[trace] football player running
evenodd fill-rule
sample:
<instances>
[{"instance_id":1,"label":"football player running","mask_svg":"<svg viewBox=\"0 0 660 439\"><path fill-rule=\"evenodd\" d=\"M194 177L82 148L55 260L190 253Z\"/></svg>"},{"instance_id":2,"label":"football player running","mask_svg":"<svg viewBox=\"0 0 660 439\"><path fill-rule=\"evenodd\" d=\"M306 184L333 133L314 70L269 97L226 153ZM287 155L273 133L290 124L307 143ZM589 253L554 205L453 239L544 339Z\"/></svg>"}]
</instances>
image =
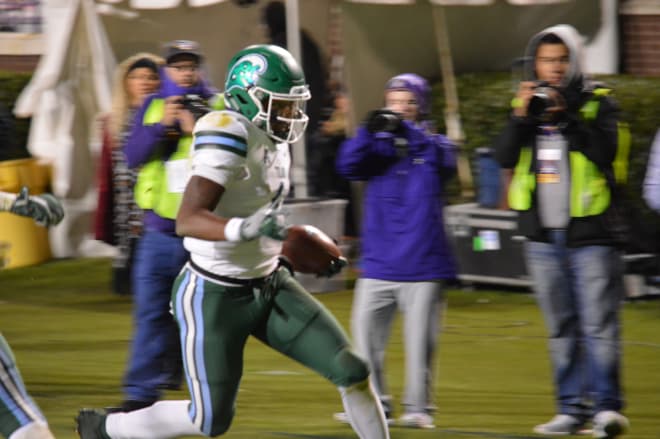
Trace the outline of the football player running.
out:
<instances>
[{"instance_id":1,"label":"football player running","mask_svg":"<svg viewBox=\"0 0 660 439\"><path fill-rule=\"evenodd\" d=\"M186 187L177 220L177 233L185 237L183 243L192 255L173 286L172 306L179 328L190 401L161 401L148 408L128 413L105 414L94 410L82 410L77 417L77 431L83 439L168 438L186 435L218 436L226 432L231 424L243 365L243 350L250 335L327 378L337 386L352 427L361 439L389 438L383 409L369 384L367 364L355 354L345 332L326 308L306 291L278 261L286 229L279 207L289 189L290 145L302 136L308 120L304 110L310 95L302 70L290 53L276 45L254 45L239 51L230 62L225 85L225 101L229 110L210 112L195 124L192 157L192 175Z\"/></svg>"}]
</instances>

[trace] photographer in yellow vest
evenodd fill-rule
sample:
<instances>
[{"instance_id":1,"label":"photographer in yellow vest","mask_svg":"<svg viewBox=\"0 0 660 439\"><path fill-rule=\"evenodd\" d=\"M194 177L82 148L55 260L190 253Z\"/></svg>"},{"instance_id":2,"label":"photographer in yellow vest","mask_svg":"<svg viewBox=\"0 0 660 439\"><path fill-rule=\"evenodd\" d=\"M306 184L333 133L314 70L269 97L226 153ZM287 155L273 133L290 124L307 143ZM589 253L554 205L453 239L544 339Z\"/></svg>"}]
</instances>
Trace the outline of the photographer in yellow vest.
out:
<instances>
[{"instance_id":1,"label":"photographer in yellow vest","mask_svg":"<svg viewBox=\"0 0 660 439\"><path fill-rule=\"evenodd\" d=\"M615 438L628 428L628 420L621 414L624 404L621 382L620 303L623 298L623 265L619 247L622 229L617 209L617 186L625 181L628 132L619 120L619 110L608 89L586 80L582 72L581 37L572 26L558 25L546 29L533 37L526 48L527 74L512 102L512 114L503 132L495 143L496 157L504 168L515 168L508 195L510 208L519 211L519 231L528 238L525 247L527 263L536 297L547 326L555 389L556 414L547 422L536 426L533 432L549 436L590 433L597 438Z\"/></svg>"},{"instance_id":2,"label":"photographer in yellow vest","mask_svg":"<svg viewBox=\"0 0 660 439\"><path fill-rule=\"evenodd\" d=\"M169 311L170 295L172 284L188 257L181 238L175 235L175 219L188 175L188 157L194 123L215 93L202 78L200 71L203 58L195 41L177 40L166 45L164 56L166 64L161 73L161 87L157 93L146 98L141 108L137 111L134 126L123 148L128 166L139 170L134 190L136 203L144 212L144 231L137 246L132 277L134 296L134 331L130 356L123 382L124 400L117 410L130 411L151 405L160 398L163 389L178 389L181 384L182 370L177 327Z\"/></svg>"}]
</instances>

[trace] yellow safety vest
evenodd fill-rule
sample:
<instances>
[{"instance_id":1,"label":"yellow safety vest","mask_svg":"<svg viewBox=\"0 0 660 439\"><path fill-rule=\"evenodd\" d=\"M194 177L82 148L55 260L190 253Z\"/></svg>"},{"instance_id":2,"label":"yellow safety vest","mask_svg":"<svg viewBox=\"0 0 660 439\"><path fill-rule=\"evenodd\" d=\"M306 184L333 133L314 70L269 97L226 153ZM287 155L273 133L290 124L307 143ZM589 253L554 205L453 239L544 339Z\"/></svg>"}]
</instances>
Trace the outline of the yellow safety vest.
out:
<instances>
[{"instance_id":1,"label":"yellow safety vest","mask_svg":"<svg viewBox=\"0 0 660 439\"><path fill-rule=\"evenodd\" d=\"M569 162L571 178L570 201L570 217L584 217L596 215L603 213L609 205L611 200L611 190L606 177L585 155L577 151L570 151L569 156ZM508 194L509 205L512 209L522 211L528 210L532 204L532 195L536 187L536 178L531 169L532 159L532 150L528 147L523 147L520 152L518 162L515 167ZM616 157L613 163L613 171L615 183L622 184L626 182L628 169L628 156L630 148L630 133L628 125L623 122L618 122L618 141ZM594 90L595 99L590 100L579 110L585 120L594 120L597 115L600 103L599 97L609 94L611 89L599 88Z\"/></svg>"},{"instance_id":2,"label":"yellow safety vest","mask_svg":"<svg viewBox=\"0 0 660 439\"><path fill-rule=\"evenodd\" d=\"M162 156L162 151L157 150L152 157L140 170L137 177L134 193L136 204L143 209L150 209L163 218L175 219L182 199L182 193L169 191L167 182L166 163L178 160L189 160L189 155L192 139L192 135L182 135L178 142L176 151L165 161ZM145 112L143 120L143 125L151 125L161 121L164 113L165 99L154 99Z\"/></svg>"}]
</instances>

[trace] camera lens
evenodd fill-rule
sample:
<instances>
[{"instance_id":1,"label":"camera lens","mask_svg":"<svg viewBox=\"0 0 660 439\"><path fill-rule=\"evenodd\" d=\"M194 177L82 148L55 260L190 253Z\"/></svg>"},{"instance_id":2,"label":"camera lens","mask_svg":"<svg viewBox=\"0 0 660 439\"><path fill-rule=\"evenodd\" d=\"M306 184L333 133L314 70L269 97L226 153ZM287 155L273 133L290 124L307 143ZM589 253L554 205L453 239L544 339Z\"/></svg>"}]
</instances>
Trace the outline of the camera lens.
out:
<instances>
[{"instance_id":1,"label":"camera lens","mask_svg":"<svg viewBox=\"0 0 660 439\"><path fill-rule=\"evenodd\" d=\"M378 125L382 127L384 130L388 131L398 126L399 118L393 114L389 114L385 113L386 114L379 114L377 119L378 121Z\"/></svg>"},{"instance_id":2,"label":"camera lens","mask_svg":"<svg viewBox=\"0 0 660 439\"><path fill-rule=\"evenodd\" d=\"M541 117L551 105L551 99L546 95L541 93L537 93L532 96L529 102L528 107L528 114L536 118Z\"/></svg>"}]
</instances>

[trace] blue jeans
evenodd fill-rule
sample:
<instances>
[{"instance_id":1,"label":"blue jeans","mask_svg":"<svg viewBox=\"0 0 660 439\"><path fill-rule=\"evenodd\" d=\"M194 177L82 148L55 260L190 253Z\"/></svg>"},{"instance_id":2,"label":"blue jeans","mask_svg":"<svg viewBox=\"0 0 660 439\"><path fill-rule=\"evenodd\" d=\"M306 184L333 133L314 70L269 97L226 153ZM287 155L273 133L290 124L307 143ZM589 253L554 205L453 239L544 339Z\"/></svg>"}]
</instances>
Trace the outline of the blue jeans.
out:
<instances>
[{"instance_id":1,"label":"blue jeans","mask_svg":"<svg viewBox=\"0 0 660 439\"><path fill-rule=\"evenodd\" d=\"M602 246L566 247L566 231L551 231L551 243L527 242L526 247L528 265L534 284L535 293L549 333L549 346L556 389L558 412L585 418L603 410L620 411L623 405L620 377L621 358L619 311L623 293L623 263L619 253L614 247Z\"/></svg>"},{"instance_id":2,"label":"blue jeans","mask_svg":"<svg viewBox=\"0 0 660 439\"><path fill-rule=\"evenodd\" d=\"M188 258L188 254L183 246L181 238L158 232L146 231L140 239L136 251L133 272L134 302L134 333L128 367L122 384L126 399L140 401L155 401L160 397L162 389L170 385L177 385L171 381L181 380L181 358L178 329L170 310L171 289L174 281Z\"/></svg>"}]
</instances>

